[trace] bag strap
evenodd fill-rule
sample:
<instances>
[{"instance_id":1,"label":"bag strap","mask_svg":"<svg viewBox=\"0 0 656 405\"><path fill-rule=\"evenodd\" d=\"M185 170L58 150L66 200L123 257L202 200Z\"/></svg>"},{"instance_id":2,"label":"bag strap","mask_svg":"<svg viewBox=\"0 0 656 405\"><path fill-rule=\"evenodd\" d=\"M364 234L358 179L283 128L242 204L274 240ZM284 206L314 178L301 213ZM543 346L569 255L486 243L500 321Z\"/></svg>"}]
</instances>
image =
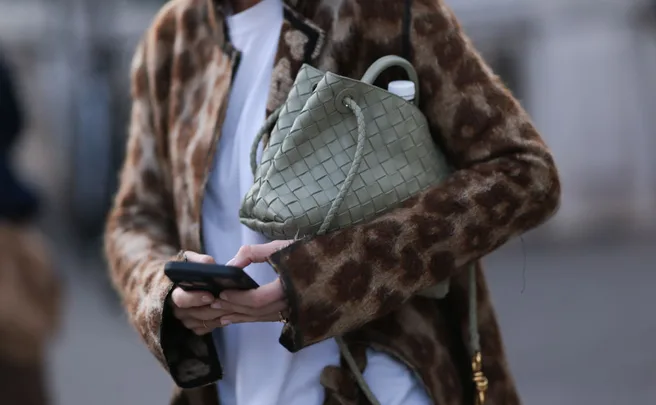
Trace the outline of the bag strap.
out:
<instances>
[{"instance_id":1,"label":"bag strap","mask_svg":"<svg viewBox=\"0 0 656 405\"><path fill-rule=\"evenodd\" d=\"M477 300L477 281L476 266L473 262L469 267L469 298L468 302L469 348L471 357L472 377L476 390L476 405L483 405L485 401L488 381L482 370L482 358L478 325ZM405 0L405 10L403 24L402 52L405 59L392 56L382 58L375 62L365 73L361 81L372 84L385 69L394 66L399 66L404 68L409 77L415 84L416 91L415 104L419 99L418 95L419 87L418 77L413 65L409 61L411 57L410 31L411 27L411 12L412 0ZM328 228L339 208L356 174L362 158L366 127L361 109L354 100L350 98L345 99L345 104L356 116L358 124L358 141L353 162L347 176L318 233L323 234ZM341 337L336 337L337 344L359 387L372 405L380 405L360 371L347 345Z\"/></svg>"},{"instance_id":2,"label":"bag strap","mask_svg":"<svg viewBox=\"0 0 656 405\"><path fill-rule=\"evenodd\" d=\"M477 299L477 283L476 266L472 263L469 267L469 320L470 349L472 373L472 379L476 389L476 405L483 405L485 402L486 394L488 387L488 380L482 369L482 357L480 345L480 338L478 326Z\"/></svg>"},{"instance_id":3,"label":"bag strap","mask_svg":"<svg viewBox=\"0 0 656 405\"><path fill-rule=\"evenodd\" d=\"M283 108L284 104L283 104L270 114L270 115L262 126L260 130L256 135L251 147L250 159L250 163L253 176L255 177L258 165L257 160L257 155L259 148L259 146L264 136L268 134L273 130Z\"/></svg>"},{"instance_id":4,"label":"bag strap","mask_svg":"<svg viewBox=\"0 0 656 405\"><path fill-rule=\"evenodd\" d=\"M472 357L472 365L473 379L477 392L477 405L484 405L488 382L482 370L482 358L480 350L480 338L478 328L477 303L477 288L476 267L474 263L469 265L469 299L468 304L469 314L470 353ZM354 114L357 120L358 134L356 149L351 167L317 234L321 235L325 234L336 215L358 172L364 155L364 147L366 139L366 125L364 115L360 106L351 97L346 97L344 103ZM372 405L381 405L367 383L349 349L342 337L335 337L342 356L350 369L359 387Z\"/></svg>"},{"instance_id":5,"label":"bag strap","mask_svg":"<svg viewBox=\"0 0 656 405\"><path fill-rule=\"evenodd\" d=\"M364 147L366 139L366 125L363 112L357 103L350 97L344 98L344 105L352 111L356 117L358 129L358 138L354 158L348 173L320 228L317 233L317 235L325 234L337 213L358 172L364 156ZM367 398L371 405L380 405L380 403L374 395L359 369L356 362L343 338L339 336L335 338L341 354L352 372L356 382Z\"/></svg>"},{"instance_id":6,"label":"bag strap","mask_svg":"<svg viewBox=\"0 0 656 405\"><path fill-rule=\"evenodd\" d=\"M477 281L475 264L469 264L469 299L468 303L469 317L470 353L472 357L472 365L473 379L476 389L476 405L483 405L488 385L488 381L482 370L482 357L480 349L480 339L478 327L477 300ZM348 97L343 102L356 116L358 128L358 138L354 158L348 173L319 230L316 235L325 234L338 211L358 171L364 155L364 146L366 139L366 124L361 108L352 98ZM335 337L336 341L343 357L350 369L359 387L372 405L381 405L367 383L349 349L342 337Z\"/></svg>"}]
</instances>

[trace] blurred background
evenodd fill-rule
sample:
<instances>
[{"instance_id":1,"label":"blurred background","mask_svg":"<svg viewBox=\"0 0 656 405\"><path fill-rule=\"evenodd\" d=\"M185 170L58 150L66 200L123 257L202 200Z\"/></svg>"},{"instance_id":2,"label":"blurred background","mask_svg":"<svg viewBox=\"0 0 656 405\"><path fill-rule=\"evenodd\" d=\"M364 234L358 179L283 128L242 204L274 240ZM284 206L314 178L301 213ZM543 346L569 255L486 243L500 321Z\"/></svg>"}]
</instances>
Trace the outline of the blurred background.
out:
<instances>
[{"instance_id":1,"label":"blurred background","mask_svg":"<svg viewBox=\"0 0 656 405\"><path fill-rule=\"evenodd\" d=\"M515 376L526 405L624 405L656 403L656 354L652 342L656 329L652 297L656 282L656 158L656 0L448 0L478 47L533 116L555 156L563 182L563 201L558 215L546 225L487 258L489 278ZM101 251L101 235L104 218L116 188L117 172L122 162L129 109L128 70L133 49L164 0L0 0L0 50L14 67L28 121L13 162L23 177L41 193L47 204L39 223L52 240L60 278L64 279L64 323L50 351L48 379L56 405L166 404L173 385L127 324L120 305L109 284Z\"/></svg>"}]
</instances>

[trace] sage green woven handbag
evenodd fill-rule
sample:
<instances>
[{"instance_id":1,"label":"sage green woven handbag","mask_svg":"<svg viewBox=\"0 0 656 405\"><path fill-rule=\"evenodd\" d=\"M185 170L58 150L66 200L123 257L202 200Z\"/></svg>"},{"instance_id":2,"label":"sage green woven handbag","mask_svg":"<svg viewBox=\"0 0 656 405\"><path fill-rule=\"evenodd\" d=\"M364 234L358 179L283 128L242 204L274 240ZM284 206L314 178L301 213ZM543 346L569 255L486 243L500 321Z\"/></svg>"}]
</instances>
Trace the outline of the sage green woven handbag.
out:
<instances>
[{"instance_id":1,"label":"sage green woven handbag","mask_svg":"<svg viewBox=\"0 0 656 405\"><path fill-rule=\"evenodd\" d=\"M251 156L254 184L245 197L240 210L240 219L243 224L271 239L293 239L299 236L318 235L366 222L401 205L404 201L426 189L443 181L450 171L445 158L432 139L426 119L417 105L372 84L382 72L391 67L402 67L419 91L418 78L414 68L407 60L396 56L386 56L374 62L360 81L330 73L325 73L307 65L302 66L285 103L268 118L253 145ZM476 312L475 272L473 265L469 275L472 281L470 311L472 355L480 360ZM342 339L337 338L340 349L370 401L377 404ZM445 281L419 294L433 298L443 298L448 292L449 282ZM256 157L262 138L270 133L268 144L258 166Z\"/></svg>"}]
</instances>

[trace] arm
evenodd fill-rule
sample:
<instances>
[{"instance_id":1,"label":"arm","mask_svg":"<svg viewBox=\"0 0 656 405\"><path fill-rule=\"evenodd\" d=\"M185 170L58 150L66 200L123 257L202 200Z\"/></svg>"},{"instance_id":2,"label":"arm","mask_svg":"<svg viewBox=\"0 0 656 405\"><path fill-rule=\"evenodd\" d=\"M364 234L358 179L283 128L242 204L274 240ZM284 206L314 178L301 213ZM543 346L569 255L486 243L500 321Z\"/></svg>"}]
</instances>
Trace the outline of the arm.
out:
<instances>
[{"instance_id":1,"label":"arm","mask_svg":"<svg viewBox=\"0 0 656 405\"><path fill-rule=\"evenodd\" d=\"M412 40L414 60L421 82L422 107L437 141L457 169L445 182L422 193L399 208L368 223L296 243L272 256L269 261L279 273L290 304L290 321L283 330L280 342L291 351L296 351L310 344L351 331L398 308L417 292L442 281L455 274L467 264L496 249L511 238L539 225L555 211L559 203L560 187L552 156L523 109L481 59L469 40L461 30L455 17L442 0L433 0L429 6L415 7Z\"/></svg>"},{"instance_id":2,"label":"arm","mask_svg":"<svg viewBox=\"0 0 656 405\"><path fill-rule=\"evenodd\" d=\"M184 388L210 383L220 377L221 368L212 345L207 342L212 336L198 337L174 317L169 299L173 286L163 272L165 262L176 259L180 248L171 189L168 179L166 158L159 152L165 148L165 128L158 128L154 123L167 121L160 115L166 109L157 109L151 95L167 94L168 90L163 83L150 80L156 73L155 62L171 56L166 49L168 42L162 41L157 29L148 32L146 39L141 43L133 59L132 72L132 106L130 131L125 162L121 173L119 190L108 219L105 237L105 247L113 282L122 297L130 320L150 349L169 372L177 384ZM170 28L161 23L156 25L159 31Z\"/></svg>"}]
</instances>

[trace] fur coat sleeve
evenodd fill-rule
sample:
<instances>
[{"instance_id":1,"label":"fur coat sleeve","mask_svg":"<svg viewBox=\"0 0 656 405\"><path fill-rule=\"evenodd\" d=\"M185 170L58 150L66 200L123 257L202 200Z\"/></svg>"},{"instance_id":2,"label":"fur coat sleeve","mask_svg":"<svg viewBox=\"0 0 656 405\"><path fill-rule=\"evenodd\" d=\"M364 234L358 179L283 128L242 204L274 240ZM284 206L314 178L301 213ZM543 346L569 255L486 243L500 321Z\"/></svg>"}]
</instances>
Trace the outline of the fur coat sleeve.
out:
<instances>
[{"instance_id":1,"label":"fur coat sleeve","mask_svg":"<svg viewBox=\"0 0 656 405\"><path fill-rule=\"evenodd\" d=\"M299 241L274 255L269 261L279 273L290 302L290 321L283 330L280 342L292 352L331 337L342 335L400 308L415 293L447 279L465 266L502 245L512 237L532 229L547 219L558 208L560 193L559 180L552 156L523 108L484 62L460 27L453 13L442 0L418 3L413 10L413 27L411 38L413 61L420 78L420 105L428 120L436 141L443 149L457 170L444 183L427 190L396 209L371 222L311 239ZM358 29L367 33L369 23L377 23L363 18Z\"/></svg>"},{"instance_id":2,"label":"fur coat sleeve","mask_svg":"<svg viewBox=\"0 0 656 405\"><path fill-rule=\"evenodd\" d=\"M163 126L166 121L166 112L153 103L153 99L167 99L166 87L151 80L152 74L158 64L165 63L172 57L172 49L163 49L158 37L167 33L161 29L149 32L136 51L132 65L131 91L133 100L127 154L120 178L120 187L108 219L105 235L105 248L114 285L122 297L129 319L149 348L180 387L203 385L218 379L222 371L209 335L202 337L185 328L172 314L171 306L167 304L174 285L164 274L164 266L168 261L179 260L180 243L178 235L170 177L170 165L166 156L166 132ZM151 46L159 46L155 53ZM166 29L171 26L161 23Z\"/></svg>"}]
</instances>

